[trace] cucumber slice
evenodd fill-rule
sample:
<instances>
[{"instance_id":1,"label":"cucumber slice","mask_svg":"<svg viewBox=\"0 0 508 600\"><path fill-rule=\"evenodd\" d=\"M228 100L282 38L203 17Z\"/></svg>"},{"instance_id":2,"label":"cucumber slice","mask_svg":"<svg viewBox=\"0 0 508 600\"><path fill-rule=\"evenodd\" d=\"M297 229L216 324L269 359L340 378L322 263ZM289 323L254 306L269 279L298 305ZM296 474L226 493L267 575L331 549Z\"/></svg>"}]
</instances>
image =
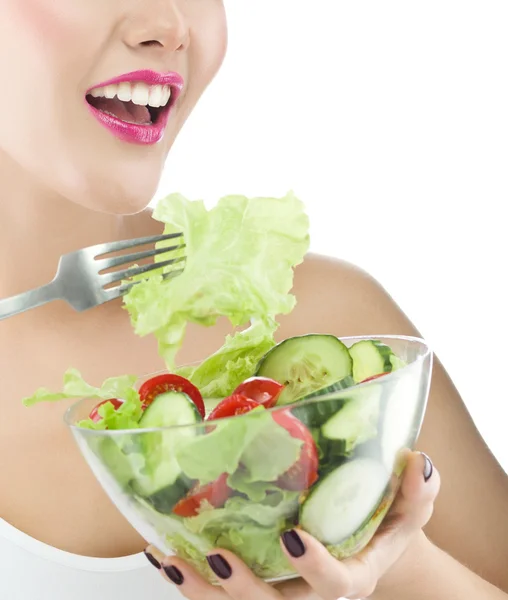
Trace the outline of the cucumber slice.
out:
<instances>
[{"instance_id":1,"label":"cucumber slice","mask_svg":"<svg viewBox=\"0 0 508 600\"><path fill-rule=\"evenodd\" d=\"M300 402L292 407L291 412L309 428L319 428L330 418L343 408L344 404L348 401L349 395L344 394L344 390L355 385L354 379L350 376L346 376L345 378L331 385L320 389L303 398ZM330 397L317 402L308 402L306 401L326 395L330 395Z\"/></svg>"},{"instance_id":2,"label":"cucumber slice","mask_svg":"<svg viewBox=\"0 0 508 600\"><path fill-rule=\"evenodd\" d=\"M371 459L359 459L344 464L332 471L315 485L313 489L301 507L299 523L304 529L323 543L332 545L339 544L361 529L369 520L375 512L384 496L387 486L390 481L390 476L381 464Z\"/></svg>"},{"instance_id":3,"label":"cucumber slice","mask_svg":"<svg viewBox=\"0 0 508 600\"><path fill-rule=\"evenodd\" d=\"M305 395L305 400L316 397L335 394L335 392L339 392L345 389L355 386L357 382L356 383L354 379L351 375L348 375L339 381L321 388L314 392L306 396Z\"/></svg>"},{"instance_id":4,"label":"cucumber slice","mask_svg":"<svg viewBox=\"0 0 508 600\"><path fill-rule=\"evenodd\" d=\"M374 438L378 435L380 412L381 408L382 386L372 384L368 386L351 390L351 396L340 411L325 422L321 429L323 437L330 440L344 440L347 453L351 452L357 445L364 443Z\"/></svg>"},{"instance_id":5,"label":"cucumber slice","mask_svg":"<svg viewBox=\"0 0 508 600\"><path fill-rule=\"evenodd\" d=\"M353 366L352 373L356 382L360 382L370 377L383 373L388 373L393 370L392 357L395 356L390 347L376 340L363 340L352 345L349 351L353 361Z\"/></svg>"},{"instance_id":6,"label":"cucumber slice","mask_svg":"<svg viewBox=\"0 0 508 600\"><path fill-rule=\"evenodd\" d=\"M180 474L172 485L169 485L158 491L146 497L146 501L157 511L164 514L172 514L173 509L180 499L187 495L192 488L195 482L184 475ZM136 491L134 486L132 490Z\"/></svg>"},{"instance_id":7,"label":"cucumber slice","mask_svg":"<svg viewBox=\"0 0 508 600\"><path fill-rule=\"evenodd\" d=\"M310 334L287 339L271 349L259 363L256 375L271 378L286 386L278 400L279 405L290 404L314 392L341 380L352 373L352 360L347 347L336 337L331 335Z\"/></svg>"},{"instance_id":8,"label":"cucumber slice","mask_svg":"<svg viewBox=\"0 0 508 600\"><path fill-rule=\"evenodd\" d=\"M198 435L198 428L188 427L176 427L181 425L190 425L200 423L202 419L196 406L186 394L179 392L172 391L157 396L150 406L145 411L140 421L140 427L147 428L175 427L171 429L140 434L139 443L139 452L144 460L144 467L137 470L136 476L131 483L132 489L141 496L152 500L151 504L165 507L165 512L169 510L186 492L190 487L190 483L184 476L176 459L176 449L187 439Z\"/></svg>"},{"instance_id":9,"label":"cucumber slice","mask_svg":"<svg viewBox=\"0 0 508 600\"><path fill-rule=\"evenodd\" d=\"M170 427L182 425L191 425L203 421L196 406L187 394L181 392L171 391L159 395L145 411L142 416L139 422L140 428L148 429L153 428Z\"/></svg>"}]
</instances>

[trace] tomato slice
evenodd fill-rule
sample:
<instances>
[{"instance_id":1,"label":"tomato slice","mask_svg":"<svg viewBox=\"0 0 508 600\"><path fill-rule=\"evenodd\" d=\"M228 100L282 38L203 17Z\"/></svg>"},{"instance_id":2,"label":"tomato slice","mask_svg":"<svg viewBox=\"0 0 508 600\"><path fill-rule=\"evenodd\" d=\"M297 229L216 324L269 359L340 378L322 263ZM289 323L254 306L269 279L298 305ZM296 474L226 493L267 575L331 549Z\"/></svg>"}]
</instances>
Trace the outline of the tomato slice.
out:
<instances>
[{"instance_id":1,"label":"tomato slice","mask_svg":"<svg viewBox=\"0 0 508 600\"><path fill-rule=\"evenodd\" d=\"M182 392L188 395L194 403L202 417L205 418L205 407L202 396L198 388L185 378L174 374L164 374L152 378L144 383L139 390L140 397L144 410L148 407L158 395L171 391L175 391Z\"/></svg>"},{"instance_id":2,"label":"tomato slice","mask_svg":"<svg viewBox=\"0 0 508 600\"><path fill-rule=\"evenodd\" d=\"M272 408L276 403L285 386L272 379L263 377L252 377L240 384L233 393L242 395L252 399L261 404L267 408Z\"/></svg>"},{"instance_id":3,"label":"tomato slice","mask_svg":"<svg viewBox=\"0 0 508 600\"><path fill-rule=\"evenodd\" d=\"M273 413L274 420L288 431L292 437L302 440L304 443L299 458L295 464L278 479L277 483L281 488L294 491L306 490L312 486L318 479L318 468L319 464L317 447L311 433L303 423L288 411L279 411Z\"/></svg>"},{"instance_id":4,"label":"tomato slice","mask_svg":"<svg viewBox=\"0 0 508 600\"><path fill-rule=\"evenodd\" d=\"M191 517L197 515L202 502L206 501L215 508L222 508L232 493L232 491L227 484L228 473L224 473L214 482L201 486L198 485L193 488L186 497L180 500L173 509L174 514L183 517Z\"/></svg>"},{"instance_id":5,"label":"tomato slice","mask_svg":"<svg viewBox=\"0 0 508 600\"><path fill-rule=\"evenodd\" d=\"M103 420L98 411L101 406L109 402L113 405L114 409L117 410L123 403L123 401L116 399L108 399L110 400L105 400L97 404L92 410L89 415L89 417L92 421L96 423Z\"/></svg>"},{"instance_id":6,"label":"tomato slice","mask_svg":"<svg viewBox=\"0 0 508 600\"><path fill-rule=\"evenodd\" d=\"M212 420L230 417L244 414L260 406L260 404L254 400L245 396L238 394L233 394L220 402L213 410L208 417L208 420Z\"/></svg>"},{"instance_id":7,"label":"tomato slice","mask_svg":"<svg viewBox=\"0 0 508 600\"><path fill-rule=\"evenodd\" d=\"M384 373L377 374L367 378L361 381L360 383L365 383L379 378L384 376L388 374L388 372L382 372Z\"/></svg>"}]
</instances>

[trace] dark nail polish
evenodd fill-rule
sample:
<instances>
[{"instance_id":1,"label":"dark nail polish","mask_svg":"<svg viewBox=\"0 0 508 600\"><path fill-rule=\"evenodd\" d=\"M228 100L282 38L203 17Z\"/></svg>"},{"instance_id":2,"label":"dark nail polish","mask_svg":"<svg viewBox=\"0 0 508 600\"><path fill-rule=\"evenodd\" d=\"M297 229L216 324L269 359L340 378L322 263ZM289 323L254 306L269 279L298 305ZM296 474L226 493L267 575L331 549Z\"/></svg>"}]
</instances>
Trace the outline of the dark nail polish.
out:
<instances>
[{"instance_id":1,"label":"dark nail polish","mask_svg":"<svg viewBox=\"0 0 508 600\"><path fill-rule=\"evenodd\" d=\"M425 460L424 473L423 471L425 483L426 482L432 477L432 476L434 468L431 460L424 452L421 453Z\"/></svg>"},{"instance_id":2,"label":"dark nail polish","mask_svg":"<svg viewBox=\"0 0 508 600\"><path fill-rule=\"evenodd\" d=\"M160 570L161 569L161 565L155 557L147 551L145 549L144 553L149 562L155 567Z\"/></svg>"},{"instance_id":3,"label":"dark nail polish","mask_svg":"<svg viewBox=\"0 0 508 600\"><path fill-rule=\"evenodd\" d=\"M229 579L232 574L232 569L228 562L221 555L217 554L215 555L207 556L207 560L211 568L216 575L221 579Z\"/></svg>"},{"instance_id":4,"label":"dark nail polish","mask_svg":"<svg viewBox=\"0 0 508 600\"><path fill-rule=\"evenodd\" d=\"M183 584L184 580L183 574L181 572L177 567L173 566L164 566L163 568L166 575L174 584L179 586Z\"/></svg>"},{"instance_id":5,"label":"dark nail polish","mask_svg":"<svg viewBox=\"0 0 508 600\"><path fill-rule=\"evenodd\" d=\"M304 555L306 549L304 544L301 538L295 530L290 530L283 533L281 537L284 545L291 556L295 558L299 558Z\"/></svg>"}]
</instances>

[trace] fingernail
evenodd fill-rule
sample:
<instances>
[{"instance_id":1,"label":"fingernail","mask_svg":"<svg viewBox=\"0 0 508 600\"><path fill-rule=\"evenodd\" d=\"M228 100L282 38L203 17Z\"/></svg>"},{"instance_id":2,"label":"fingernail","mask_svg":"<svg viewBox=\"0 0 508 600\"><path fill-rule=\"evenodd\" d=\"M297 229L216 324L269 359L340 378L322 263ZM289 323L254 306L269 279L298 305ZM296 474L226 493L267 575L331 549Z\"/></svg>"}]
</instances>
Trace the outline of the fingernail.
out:
<instances>
[{"instance_id":1,"label":"fingernail","mask_svg":"<svg viewBox=\"0 0 508 600\"><path fill-rule=\"evenodd\" d=\"M229 579L232 574L232 569L228 562L227 562L225 558L218 554L214 555L207 556L207 560L211 568L216 575L221 579Z\"/></svg>"},{"instance_id":2,"label":"fingernail","mask_svg":"<svg viewBox=\"0 0 508 600\"><path fill-rule=\"evenodd\" d=\"M291 556L295 558L298 558L304 555L305 551L306 551L305 546L301 538L295 530L290 530L283 533L281 537L285 547Z\"/></svg>"},{"instance_id":3,"label":"fingernail","mask_svg":"<svg viewBox=\"0 0 508 600\"><path fill-rule=\"evenodd\" d=\"M181 572L178 568L174 566L169 565L162 568L167 576L174 584L179 586L183 584L184 580L183 574Z\"/></svg>"},{"instance_id":4,"label":"fingernail","mask_svg":"<svg viewBox=\"0 0 508 600\"><path fill-rule=\"evenodd\" d=\"M424 452L421 453L424 458L425 462L424 469L423 473L425 482L427 482L432 476L434 468L431 460Z\"/></svg>"},{"instance_id":5,"label":"fingernail","mask_svg":"<svg viewBox=\"0 0 508 600\"><path fill-rule=\"evenodd\" d=\"M157 559L150 553L146 550L145 549L144 553L149 562L155 567L160 570L161 569L161 565Z\"/></svg>"}]
</instances>

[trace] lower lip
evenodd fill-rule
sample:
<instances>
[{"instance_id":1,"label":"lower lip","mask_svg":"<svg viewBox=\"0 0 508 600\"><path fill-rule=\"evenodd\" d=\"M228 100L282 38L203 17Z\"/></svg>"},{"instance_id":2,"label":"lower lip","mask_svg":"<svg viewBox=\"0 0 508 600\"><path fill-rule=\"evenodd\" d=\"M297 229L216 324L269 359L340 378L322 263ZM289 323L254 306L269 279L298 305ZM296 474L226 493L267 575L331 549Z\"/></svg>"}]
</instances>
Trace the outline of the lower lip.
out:
<instances>
[{"instance_id":1,"label":"lower lip","mask_svg":"<svg viewBox=\"0 0 508 600\"><path fill-rule=\"evenodd\" d=\"M167 106L159 115L156 123L149 125L140 125L123 121L111 115L105 113L95 108L85 100L88 107L93 116L105 127L119 139L125 142L142 145L152 145L161 141L164 135L166 127L171 110L171 106Z\"/></svg>"}]
</instances>

